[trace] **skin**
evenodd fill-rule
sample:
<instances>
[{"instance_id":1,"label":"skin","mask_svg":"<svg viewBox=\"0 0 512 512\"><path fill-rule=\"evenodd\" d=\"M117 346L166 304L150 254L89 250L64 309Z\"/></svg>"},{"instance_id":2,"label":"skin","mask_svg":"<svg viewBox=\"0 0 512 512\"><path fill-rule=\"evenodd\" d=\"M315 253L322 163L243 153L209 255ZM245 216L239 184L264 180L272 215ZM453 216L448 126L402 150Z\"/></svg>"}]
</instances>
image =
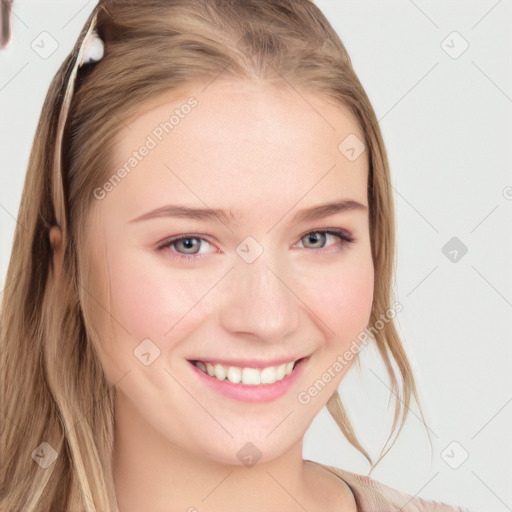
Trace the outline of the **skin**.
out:
<instances>
[{"instance_id":1,"label":"skin","mask_svg":"<svg viewBox=\"0 0 512 512\"><path fill-rule=\"evenodd\" d=\"M340 383L351 364L346 365L306 406L296 396L317 381L368 324L373 296L373 265L370 246L367 188L368 160L366 151L352 163L337 148L350 133L365 139L350 112L321 96L263 83L231 82L217 79L207 87L199 83L183 91L168 93L147 104L127 122L130 129L120 132L113 158L115 172L171 112L193 95L199 103L103 200L94 199L87 225L87 246L93 274L88 288L95 298L94 326L100 338L99 354L107 377L116 387L114 477L120 512L179 510L199 512L357 510L352 493L342 480L302 458L303 437L308 427ZM284 356L311 356L302 374L286 394L268 403L251 403L225 397L202 383L186 360L208 358L272 360ZM137 222L131 220L166 204L229 209L239 213L237 224L165 216ZM342 211L318 220L296 223L291 220L296 211L338 199L352 199L367 209ZM250 265L236 253L236 247L249 235L263 248L263 253ZM160 355L147 367L134 356L134 349L147 337L160 349ZM167 238L183 234L205 238L198 249L178 243L160 250L155 246ZM346 229L356 239L349 245L331 234L312 242L307 235L324 228ZM241 463L236 453L249 441L263 454L252 468ZM203 254L194 261L176 259L180 254Z\"/></svg>"}]
</instances>

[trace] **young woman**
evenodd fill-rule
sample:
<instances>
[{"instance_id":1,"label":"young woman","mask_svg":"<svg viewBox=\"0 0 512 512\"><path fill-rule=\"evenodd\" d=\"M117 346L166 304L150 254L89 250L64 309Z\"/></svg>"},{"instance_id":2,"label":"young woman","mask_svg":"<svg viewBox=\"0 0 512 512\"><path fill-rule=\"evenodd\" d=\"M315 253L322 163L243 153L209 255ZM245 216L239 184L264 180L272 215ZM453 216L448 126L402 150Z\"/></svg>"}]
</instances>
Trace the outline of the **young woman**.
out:
<instances>
[{"instance_id":1,"label":"young woman","mask_svg":"<svg viewBox=\"0 0 512 512\"><path fill-rule=\"evenodd\" d=\"M391 437L399 434L416 391L412 372L392 320L400 304L392 300L391 280L394 261L394 213L386 154L376 118L342 43L318 8L308 0L149 0L144 2L101 1L91 14L74 49L53 79L44 105L30 160L6 284L1 321L2 386L1 465L1 509L8 511L303 511L463 511L455 507L401 493L369 477L301 458L304 433L325 404L347 439L375 465L392 445L374 462L359 442L336 389L366 344L376 343L398 397Z\"/></svg>"}]
</instances>

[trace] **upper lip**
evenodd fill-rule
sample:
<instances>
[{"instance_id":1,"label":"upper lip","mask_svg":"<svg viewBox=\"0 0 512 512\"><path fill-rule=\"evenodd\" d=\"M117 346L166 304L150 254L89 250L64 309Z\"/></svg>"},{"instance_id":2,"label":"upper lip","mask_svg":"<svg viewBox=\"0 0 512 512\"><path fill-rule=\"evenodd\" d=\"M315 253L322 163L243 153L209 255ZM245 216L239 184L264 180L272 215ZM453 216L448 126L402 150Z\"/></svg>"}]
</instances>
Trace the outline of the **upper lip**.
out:
<instances>
[{"instance_id":1,"label":"upper lip","mask_svg":"<svg viewBox=\"0 0 512 512\"><path fill-rule=\"evenodd\" d=\"M263 361L258 359L232 360L227 360L216 358L203 358L191 359L188 361L195 362L201 361L200 362L213 364L218 363L224 366L231 366L244 368L245 367L260 368L264 368L274 366L279 366L284 363L293 362L297 361L305 357L297 357L291 356L267 361Z\"/></svg>"}]
</instances>

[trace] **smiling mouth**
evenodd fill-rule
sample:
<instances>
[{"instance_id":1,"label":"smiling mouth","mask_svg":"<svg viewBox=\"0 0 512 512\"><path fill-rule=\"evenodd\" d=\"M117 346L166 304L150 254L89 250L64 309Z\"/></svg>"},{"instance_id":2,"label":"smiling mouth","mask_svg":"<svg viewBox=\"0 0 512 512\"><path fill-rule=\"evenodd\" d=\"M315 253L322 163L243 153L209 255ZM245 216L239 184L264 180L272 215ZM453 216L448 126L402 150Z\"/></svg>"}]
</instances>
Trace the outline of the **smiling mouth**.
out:
<instances>
[{"instance_id":1,"label":"smiling mouth","mask_svg":"<svg viewBox=\"0 0 512 512\"><path fill-rule=\"evenodd\" d=\"M208 375L221 381L228 381L234 384L242 383L243 385L255 386L267 384L272 384L281 381L291 374L298 363L306 359L305 357L298 360L285 363L275 366L269 366L264 368L242 367L222 364L214 362L189 361L195 366Z\"/></svg>"}]
</instances>

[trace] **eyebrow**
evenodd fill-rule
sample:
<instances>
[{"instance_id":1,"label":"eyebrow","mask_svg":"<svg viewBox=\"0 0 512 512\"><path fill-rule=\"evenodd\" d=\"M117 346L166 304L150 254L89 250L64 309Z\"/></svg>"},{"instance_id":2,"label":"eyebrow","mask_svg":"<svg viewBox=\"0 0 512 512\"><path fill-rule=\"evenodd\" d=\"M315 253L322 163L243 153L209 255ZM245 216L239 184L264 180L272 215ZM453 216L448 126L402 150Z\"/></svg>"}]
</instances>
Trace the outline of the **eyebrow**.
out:
<instances>
[{"instance_id":1,"label":"eyebrow","mask_svg":"<svg viewBox=\"0 0 512 512\"><path fill-rule=\"evenodd\" d=\"M129 223L133 223L161 217L177 217L201 220L216 220L226 224L232 224L237 222L240 216L231 210L227 210L206 208L194 208L182 205L166 205L144 214L129 221ZM336 213L355 210L364 212L368 210L367 206L354 200L341 199L336 201L322 204L300 210L293 217L291 222L306 222L320 219Z\"/></svg>"}]
</instances>

